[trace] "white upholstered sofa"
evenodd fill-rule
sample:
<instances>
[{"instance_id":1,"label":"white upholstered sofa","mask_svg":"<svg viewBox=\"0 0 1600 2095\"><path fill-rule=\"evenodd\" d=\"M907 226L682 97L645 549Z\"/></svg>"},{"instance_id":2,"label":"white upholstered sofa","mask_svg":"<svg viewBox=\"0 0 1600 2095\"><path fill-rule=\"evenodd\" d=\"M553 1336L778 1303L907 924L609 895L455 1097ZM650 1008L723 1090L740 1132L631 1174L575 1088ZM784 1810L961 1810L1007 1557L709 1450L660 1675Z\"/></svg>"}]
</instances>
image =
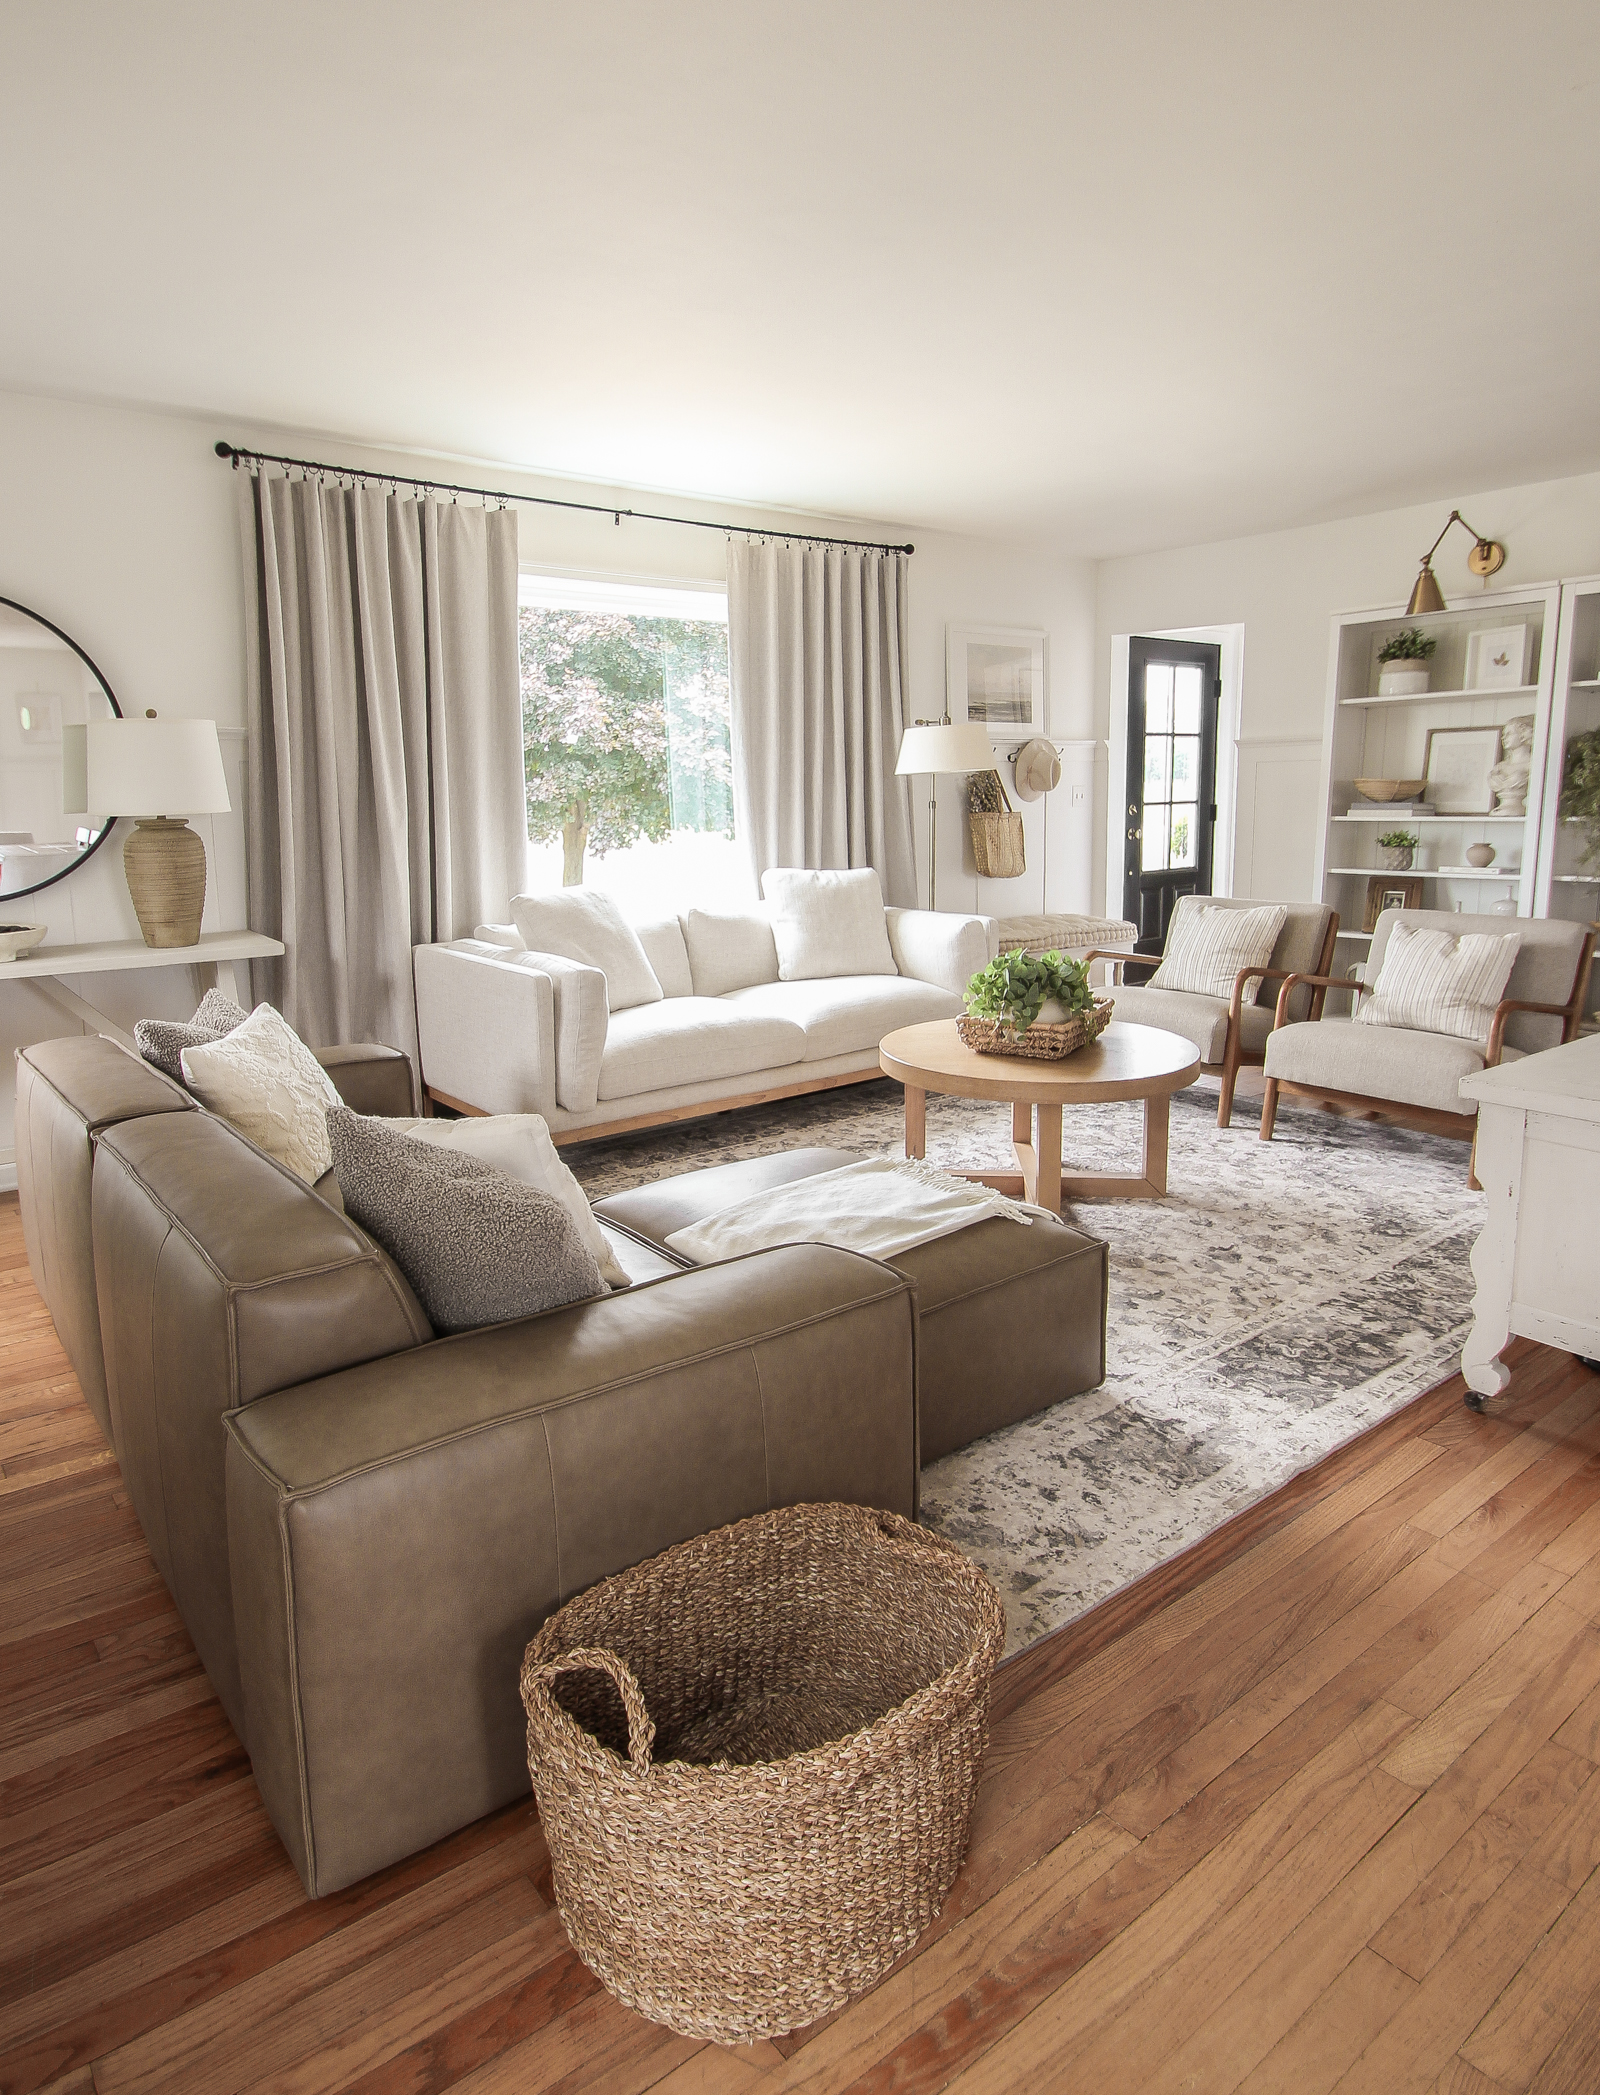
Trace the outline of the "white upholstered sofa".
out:
<instances>
[{"instance_id":1,"label":"white upholstered sofa","mask_svg":"<svg viewBox=\"0 0 1600 2095\"><path fill-rule=\"evenodd\" d=\"M691 911L633 925L660 993L617 1010L605 972L565 956L529 948L515 925L481 926L477 937L415 948L414 969L423 1086L432 1101L470 1112L542 1114L557 1142L589 1138L876 1076L879 1039L897 1027L957 1014L966 982L995 955L995 919L888 907L882 917L894 973L837 974L781 981L771 907L754 904L724 912Z\"/></svg>"}]
</instances>

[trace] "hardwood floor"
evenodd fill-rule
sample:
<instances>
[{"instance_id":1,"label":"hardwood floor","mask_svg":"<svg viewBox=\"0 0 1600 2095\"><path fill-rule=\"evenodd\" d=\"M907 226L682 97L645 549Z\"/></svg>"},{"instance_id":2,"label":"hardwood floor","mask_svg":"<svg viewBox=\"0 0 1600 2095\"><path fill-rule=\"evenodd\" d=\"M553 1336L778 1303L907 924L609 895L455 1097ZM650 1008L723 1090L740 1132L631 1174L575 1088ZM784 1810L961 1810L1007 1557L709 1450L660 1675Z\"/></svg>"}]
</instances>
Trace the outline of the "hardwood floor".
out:
<instances>
[{"instance_id":1,"label":"hardwood floor","mask_svg":"<svg viewBox=\"0 0 1600 2095\"><path fill-rule=\"evenodd\" d=\"M516 1805L362 1886L308 1903L265 1818L242 1750L206 1683L28 1276L14 1196L0 1206L0 2090L83 2095L354 2088L375 2095L574 2089L688 2095L1072 2088L1078 2095L1279 2090L1593 2095L1600 2086L1600 1379L1563 1355L1519 1344L1509 1396L1477 1418L1453 1381L1003 1671L969 1862L936 1926L874 1993L807 2033L731 2052L683 2041L618 2007L575 1958L551 1905L548 1863L532 1803Z\"/></svg>"}]
</instances>

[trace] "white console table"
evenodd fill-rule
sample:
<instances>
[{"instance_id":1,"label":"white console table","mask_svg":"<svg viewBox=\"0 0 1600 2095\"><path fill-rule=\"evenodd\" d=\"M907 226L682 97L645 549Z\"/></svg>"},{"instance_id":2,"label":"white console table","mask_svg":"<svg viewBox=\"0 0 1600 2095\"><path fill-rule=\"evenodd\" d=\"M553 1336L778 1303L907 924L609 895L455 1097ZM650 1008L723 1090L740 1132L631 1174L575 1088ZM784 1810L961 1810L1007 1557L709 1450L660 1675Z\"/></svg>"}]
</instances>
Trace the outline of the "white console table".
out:
<instances>
[{"instance_id":1,"label":"white console table","mask_svg":"<svg viewBox=\"0 0 1600 2095\"><path fill-rule=\"evenodd\" d=\"M1589 1036L1461 1080L1461 1094L1479 1100L1476 1171L1488 1197L1488 1218L1470 1256L1476 1287L1473 1326L1463 1353L1462 1372L1476 1407L1505 1388L1510 1374L1497 1358L1512 1335L1524 1335L1586 1358L1600 1358L1600 1036Z\"/></svg>"},{"instance_id":2,"label":"white console table","mask_svg":"<svg viewBox=\"0 0 1600 2095\"><path fill-rule=\"evenodd\" d=\"M220 985L236 1002L249 1006L248 989L243 989L234 965L239 961L282 955L283 942L255 931L208 933L194 946L152 949L141 941L120 941L83 945L41 946L22 959L0 963L0 983L25 980L70 1017L133 1048L132 1037L68 985L68 978L186 965L198 970L201 989Z\"/></svg>"}]
</instances>

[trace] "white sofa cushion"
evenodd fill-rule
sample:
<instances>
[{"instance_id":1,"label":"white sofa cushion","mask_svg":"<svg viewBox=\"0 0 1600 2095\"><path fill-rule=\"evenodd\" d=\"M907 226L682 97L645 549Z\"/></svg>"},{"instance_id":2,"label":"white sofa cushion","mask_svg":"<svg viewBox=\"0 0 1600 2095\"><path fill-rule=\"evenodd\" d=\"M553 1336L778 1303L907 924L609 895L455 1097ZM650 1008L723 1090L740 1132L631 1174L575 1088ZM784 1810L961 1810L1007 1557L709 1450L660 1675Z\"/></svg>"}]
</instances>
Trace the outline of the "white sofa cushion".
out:
<instances>
[{"instance_id":1,"label":"white sofa cushion","mask_svg":"<svg viewBox=\"0 0 1600 2095\"><path fill-rule=\"evenodd\" d=\"M1283 904L1244 909L1213 905L1187 896L1179 902L1171 924L1162 961L1147 988L1229 999L1242 968L1267 968L1288 914Z\"/></svg>"},{"instance_id":2,"label":"white sofa cushion","mask_svg":"<svg viewBox=\"0 0 1600 2095\"><path fill-rule=\"evenodd\" d=\"M792 1019L773 1013L740 1010L731 999L675 998L611 1014L606 1045L599 1069L598 1098L607 1102L674 1087L739 1077L800 1063L808 1045L803 1028Z\"/></svg>"},{"instance_id":3,"label":"white sofa cushion","mask_svg":"<svg viewBox=\"0 0 1600 2095\"><path fill-rule=\"evenodd\" d=\"M556 955L599 970L606 978L608 1008L613 1014L662 999L663 991L637 936L610 895L579 887L556 892L512 897L512 918L530 952Z\"/></svg>"},{"instance_id":4,"label":"white sofa cushion","mask_svg":"<svg viewBox=\"0 0 1600 2095\"><path fill-rule=\"evenodd\" d=\"M959 994L923 981L870 975L761 985L729 993L721 1002L742 1012L791 1021L804 1028L804 1060L809 1062L875 1049L884 1036L900 1027L957 1015L963 1006Z\"/></svg>"},{"instance_id":5,"label":"white sofa cushion","mask_svg":"<svg viewBox=\"0 0 1600 2095\"><path fill-rule=\"evenodd\" d=\"M1451 935L1434 927L1399 922L1390 934L1372 993L1361 999L1355 1018L1365 1026L1407 1029L1471 1041L1486 1052L1494 1011L1504 993L1521 942L1517 933Z\"/></svg>"},{"instance_id":6,"label":"white sofa cushion","mask_svg":"<svg viewBox=\"0 0 1600 2095\"><path fill-rule=\"evenodd\" d=\"M770 914L763 910L721 913L690 909L683 922L694 995L717 998L731 991L779 980L778 957Z\"/></svg>"},{"instance_id":7,"label":"white sofa cushion","mask_svg":"<svg viewBox=\"0 0 1600 2095\"><path fill-rule=\"evenodd\" d=\"M1342 1018L1291 1024L1271 1032L1266 1046L1265 1069L1267 1077L1320 1089L1417 1106L1472 1117L1476 1104L1459 1096L1460 1078L1480 1072L1484 1065L1482 1051L1465 1039L1390 1027L1358 1025Z\"/></svg>"},{"instance_id":8,"label":"white sofa cushion","mask_svg":"<svg viewBox=\"0 0 1600 2095\"><path fill-rule=\"evenodd\" d=\"M857 975L895 975L897 971L887 932L881 885L876 871L869 867L851 870L770 869L762 875L762 895L771 906L772 928L777 951L779 980L786 982Z\"/></svg>"},{"instance_id":9,"label":"white sofa cushion","mask_svg":"<svg viewBox=\"0 0 1600 2095\"><path fill-rule=\"evenodd\" d=\"M473 940L513 952L525 950L525 944L520 933L514 924L500 924L486 923L474 927Z\"/></svg>"},{"instance_id":10,"label":"white sofa cushion","mask_svg":"<svg viewBox=\"0 0 1600 2095\"><path fill-rule=\"evenodd\" d=\"M682 926L678 917L674 915L633 925L641 945L666 998L689 996L696 993Z\"/></svg>"}]
</instances>

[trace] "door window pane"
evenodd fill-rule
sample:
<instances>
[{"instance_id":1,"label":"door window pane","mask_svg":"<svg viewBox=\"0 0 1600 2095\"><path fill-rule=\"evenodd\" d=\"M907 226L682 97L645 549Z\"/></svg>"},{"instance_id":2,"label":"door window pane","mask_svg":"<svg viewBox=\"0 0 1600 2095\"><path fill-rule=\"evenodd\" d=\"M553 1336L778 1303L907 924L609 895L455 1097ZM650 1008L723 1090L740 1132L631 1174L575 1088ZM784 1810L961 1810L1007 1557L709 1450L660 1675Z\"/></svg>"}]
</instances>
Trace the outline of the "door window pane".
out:
<instances>
[{"instance_id":1,"label":"door window pane","mask_svg":"<svg viewBox=\"0 0 1600 2095\"><path fill-rule=\"evenodd\" d=\"M1146 728L1147 734L1163 734L1171 731L1172 721L1173 667L1169 664L1152 663L1147 665L1145 676Z\"/></svg>"},{"instance_id":2,"label":"door window pane","mask_svg":"<svg viewBox=\"0 0 1600 2095\"><path fill-rule=\"evenodd\" d=\"M1169 865L1173 867L1192 867L1195 863L1195 853L1197 829L1197 809L1194 803L1174 805L1170 811L1171 820Z\"/></svg>"},{"instance_id":3,"label":"door window pane","mask_svg":"<svg viewBox=\"0 0 1600 2095\"><path fill-rule=\"evenodd\" d=\"M1198 665L1178 665L1175 672L1175 731L1181 734L1199 734L1201 724L1201 672Z\"/></svg>"},{"instance_id":4,"label":"door window pane","mask_svg":"<svg viewBox=\"0 0 1600 2095\"><path fill-rule=\"evenodd\" d=\"M1168 824L1169 812L1166 806L1146 806L1143 819L1142 868L1145 872L1164 871L1167 865Z\"/></svg>"},{"instance_id":5,"label":"door window pane","mask_svg":"<svg viewBox=\"0 0 1600 2095\"><path fill-rule=\"evenodd\" d=\"M1178 736L1173 743L1172 798L1189 798L1195 796L1199 769L1199 740L1197 736Z\"/></svg>"},{"instance_id":6,"label":"door window pane","mask_svg":"<svg viewBox=\"0 0 1600 2095\"><path fill-rule=\"evenodd\" d=\"M1146 801L1165 801L1171 799L1171 738L1150 736L1145 745L1144 793Z\"/></svg>"}]
</instances>

